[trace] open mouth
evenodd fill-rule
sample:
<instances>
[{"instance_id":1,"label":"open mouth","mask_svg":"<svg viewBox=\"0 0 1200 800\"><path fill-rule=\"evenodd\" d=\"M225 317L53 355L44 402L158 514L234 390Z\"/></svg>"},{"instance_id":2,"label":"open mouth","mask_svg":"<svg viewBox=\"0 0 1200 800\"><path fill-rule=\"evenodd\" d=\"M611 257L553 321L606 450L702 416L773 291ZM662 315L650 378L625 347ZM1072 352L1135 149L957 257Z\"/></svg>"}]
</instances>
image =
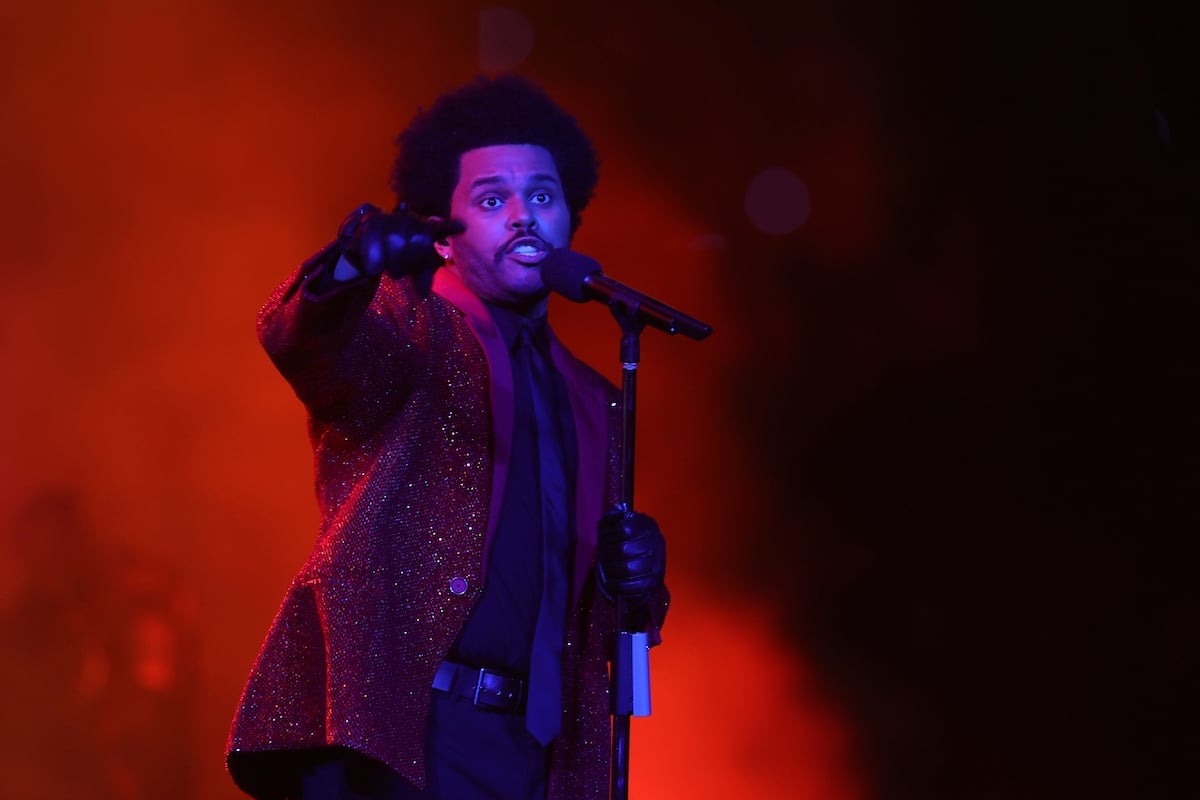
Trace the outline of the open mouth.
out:
<instances>
[{"instance_id":1,"label":"open mouth","mask_svg":"<svg viewBox=\"0 0 1200 800\"><path fill-rule=\"evenodd\" d=\"M505 253L521 263L531 264L540 263L548 253L550 249L546 243L537 238L528 237L515 241Z\"/></svg>"}]
</instances>

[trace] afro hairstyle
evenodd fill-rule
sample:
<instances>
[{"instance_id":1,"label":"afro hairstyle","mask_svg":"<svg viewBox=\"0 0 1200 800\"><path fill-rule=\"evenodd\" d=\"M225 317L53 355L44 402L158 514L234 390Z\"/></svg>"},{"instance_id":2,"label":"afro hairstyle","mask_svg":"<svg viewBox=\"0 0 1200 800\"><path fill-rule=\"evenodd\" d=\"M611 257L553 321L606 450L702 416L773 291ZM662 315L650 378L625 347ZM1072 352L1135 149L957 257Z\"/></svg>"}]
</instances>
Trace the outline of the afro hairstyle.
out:
<instances>
[{"instance_id":1,"label":"afro hairstyle","mask_svg":"<svg viewBox=\"0 0 1200 800\"><path fill-rule=\"evenodd\" d=\"M598 163L591 141L574 119L543 90L524 77L510 74L492 78L477 77L474 81L439 96L428 109L420 109L396 141L398 152L389 182L399 205L420 216L449 217L451 196L458 179L461 154L477 148L505 144L530 144L543 147L552 155L566 194L572 234L580 227L583 210L592 197L598 178Z\"/></svg>"}]
</instances>

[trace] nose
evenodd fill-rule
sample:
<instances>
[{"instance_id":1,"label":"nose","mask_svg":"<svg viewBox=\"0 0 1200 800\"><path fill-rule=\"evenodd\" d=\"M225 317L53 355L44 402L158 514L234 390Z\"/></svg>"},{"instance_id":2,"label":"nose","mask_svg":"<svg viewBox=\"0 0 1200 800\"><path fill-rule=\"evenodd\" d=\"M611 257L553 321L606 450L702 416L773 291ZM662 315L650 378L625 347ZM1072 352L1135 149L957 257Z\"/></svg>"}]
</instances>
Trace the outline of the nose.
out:
<instances>
[{"instance_id":1,"label":"nose","mask_svg":"<svg viewBox=\"0 0 1200 800\"><path fill-rule=\"evenodd\" d=\"M531 206L522 199L515 199L509 204L512 211L510 222L511 227L515 230L535 230L538 225L537 218Z\"/></svg>"}]
</instances>

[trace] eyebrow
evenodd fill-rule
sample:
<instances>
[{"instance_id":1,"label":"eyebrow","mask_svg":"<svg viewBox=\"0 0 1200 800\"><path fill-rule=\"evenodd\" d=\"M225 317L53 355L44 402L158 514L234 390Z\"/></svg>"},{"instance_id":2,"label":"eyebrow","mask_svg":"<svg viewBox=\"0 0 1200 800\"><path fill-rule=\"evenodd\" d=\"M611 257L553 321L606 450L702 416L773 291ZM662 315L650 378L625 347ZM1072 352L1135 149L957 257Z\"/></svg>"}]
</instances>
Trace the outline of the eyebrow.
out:
<instances>
[{"instance_id":1,"label":"eyebrow","mask_svg":"<svg viewBox=\"0 0 1200 800\"><path fill-rule=\"evenodd\" d=\"M482 186L488 186L505 183L507 179L499 175L492 175L478 178L471 183L469 189L471 191ZM536 173L529 176L529 182L533 183L550 184L557 186L560 184L559 180L549 173Z\"/></svg>"}]
</instances>

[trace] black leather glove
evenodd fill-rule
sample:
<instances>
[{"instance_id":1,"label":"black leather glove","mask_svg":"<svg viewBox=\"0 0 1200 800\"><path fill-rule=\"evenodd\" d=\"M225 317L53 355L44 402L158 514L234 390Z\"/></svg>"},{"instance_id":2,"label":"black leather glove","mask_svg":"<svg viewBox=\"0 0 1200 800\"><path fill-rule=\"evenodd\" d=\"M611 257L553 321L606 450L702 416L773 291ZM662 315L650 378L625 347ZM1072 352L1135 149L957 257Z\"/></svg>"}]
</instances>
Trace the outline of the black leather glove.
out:
<instances>
[{"instance_id":1,"label":"black leather glove","mask_svg":"<svg viewBox=\"0 0 1200 800\"><path fill-rule=\"evenodd\" d=\"M666 542L654 519L644 514L616 508L605 513L598 524L598 559L597 570L600 590L609 600L614 602L618 595L623 597L632 609L645 604L652 594L663 585L666 565Z\"/></svg>"},{"instance_id":2,"label":"black leather glove","mask_svg":"<svg viewBox=\"0 0 1200 800\"><path fill-rule=\"evenodd\" d=\"M347 261L362 274L374 276L386 271L392 277L414 274L438 267L440 261L434 248L434 242L465 230L461 223L424 220L402 209L389 214L370 204L363 204L346 217L338 230L338 242Z\"/></svg>"}]
</instances>

